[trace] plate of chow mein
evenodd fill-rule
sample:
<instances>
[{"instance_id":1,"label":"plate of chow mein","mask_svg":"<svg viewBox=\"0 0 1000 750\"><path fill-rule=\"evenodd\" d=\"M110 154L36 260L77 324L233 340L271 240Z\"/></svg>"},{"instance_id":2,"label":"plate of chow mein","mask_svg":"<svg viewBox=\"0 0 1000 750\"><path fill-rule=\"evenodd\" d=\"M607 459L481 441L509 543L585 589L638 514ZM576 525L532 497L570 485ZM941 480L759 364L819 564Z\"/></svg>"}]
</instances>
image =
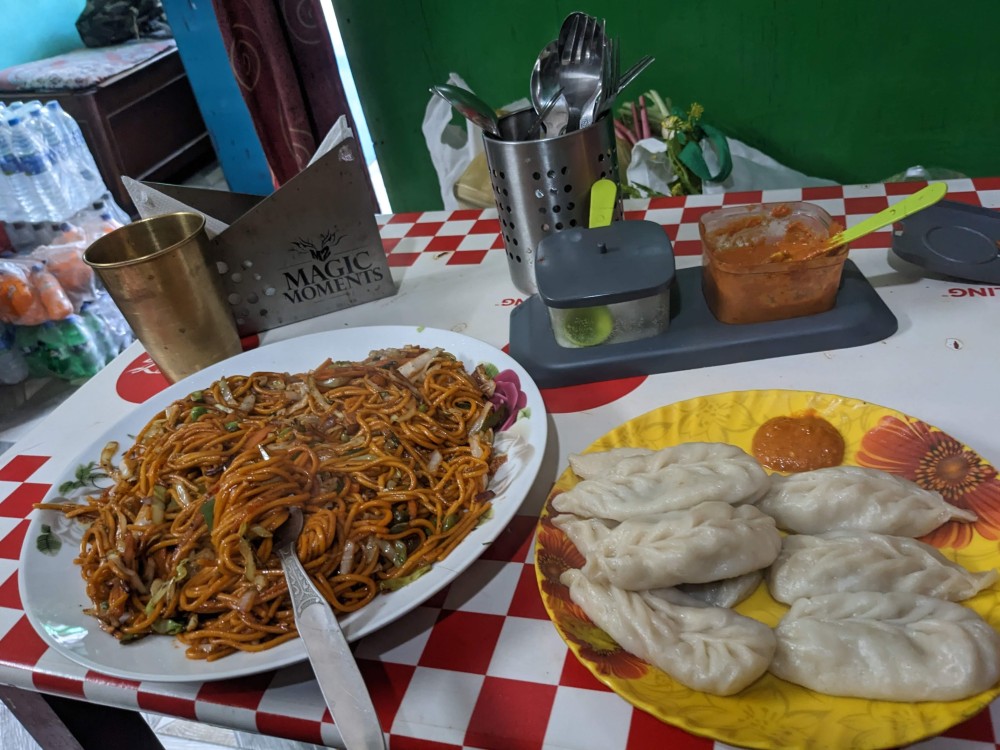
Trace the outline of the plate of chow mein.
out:
<instances>
[{"instance_id":1,"label":"plate of chow mein","mask_svg":"<svg viewBox=\"0 0 1000 750\"><path fill-rule=\"evenodd\" d=\"M306 521L296 551L311 578L340 619L347 639L356 640L399 618L445 587L481 555L517 512L539 471L547 434L545 409L538 389L520 365L498 349L462 334L420 327L382 326L319 333L247 351L180 381L139 406L65 465L65 478L35 507L20 555L19 585L26 616L48 645L71 660L104 674L135 680L184 681L223 679L273 669L307 659L297 634L285 580L271 540L293 507L301 508Z\"/></svg>"}]
</instances>

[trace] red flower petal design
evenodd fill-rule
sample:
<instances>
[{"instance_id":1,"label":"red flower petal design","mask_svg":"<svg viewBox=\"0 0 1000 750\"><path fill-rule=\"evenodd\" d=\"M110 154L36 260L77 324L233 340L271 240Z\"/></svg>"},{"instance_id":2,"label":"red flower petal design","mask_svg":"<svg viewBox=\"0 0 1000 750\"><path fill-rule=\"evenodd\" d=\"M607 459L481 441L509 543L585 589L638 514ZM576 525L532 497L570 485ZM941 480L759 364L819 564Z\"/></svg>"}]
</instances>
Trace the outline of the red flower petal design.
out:
<instances>
[{"instance_id":1,"label":"red flower petal design","mask_svg":"<svg viewBox=\"0 0 1000 750\"><path fill-rule=\"evenodd\" d=\"M893 473L904 477L927 489L938 491L952 505L975 512L980 518L973 524L948 522L924 537L923 541L938 547L962 548L970 543L973 529L989 540L1000 539L1000 481L994 468L949 435L919 420L905 421L893 416L886 416L863 437L857 459L860 465Z\"/></svg>"}]
</instances>

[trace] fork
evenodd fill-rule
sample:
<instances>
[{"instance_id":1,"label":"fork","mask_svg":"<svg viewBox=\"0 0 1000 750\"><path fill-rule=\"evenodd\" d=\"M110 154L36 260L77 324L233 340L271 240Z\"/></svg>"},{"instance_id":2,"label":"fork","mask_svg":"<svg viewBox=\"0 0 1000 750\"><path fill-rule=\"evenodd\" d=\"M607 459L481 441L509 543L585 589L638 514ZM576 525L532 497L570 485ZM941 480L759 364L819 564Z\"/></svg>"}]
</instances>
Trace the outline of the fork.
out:
<instances>
[{"instance_id":1,"label":"fork","mask_svg":"<svg viewBox=\"0 0 1000 750\"><path fill-rule=\"evenodd\" d=\"M559 37L560 61L560 82L564 89L570 113L570 129L578 128L584 107L599 87L602 74L602 53L604 33L603 24L593 17L582 13L572 13L564 20Z\"/></svg>"},{"instance_id":2,"label":"fork","mask_svg":"<svg viewBox=\"0 0 1000 750\"><path fill-rule=\"evenodd\" d=\"M605 31L604 20L600 22L599 32L595 35L594 44L600 44L600 77L592 95L585 103L582 108L579 123L579 129L590 127L602 111L613 89L613 63L615 52L615 45L614 40L606 36Z\"/></svg>"}]
</instances>

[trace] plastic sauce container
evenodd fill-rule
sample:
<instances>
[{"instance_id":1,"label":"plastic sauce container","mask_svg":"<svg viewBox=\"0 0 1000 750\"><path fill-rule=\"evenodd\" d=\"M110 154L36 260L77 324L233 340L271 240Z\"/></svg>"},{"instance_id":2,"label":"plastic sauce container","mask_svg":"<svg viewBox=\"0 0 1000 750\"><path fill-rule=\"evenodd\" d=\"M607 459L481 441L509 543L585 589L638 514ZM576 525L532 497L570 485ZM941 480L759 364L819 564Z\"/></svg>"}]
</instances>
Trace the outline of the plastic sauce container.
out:
<instances>
[{"instance_id":1,"label":"plastic sauce container","mask_svg":"<svg viewBox=\"0 0 1000 750\"><path fill-rule=\"evenodd\" d=\"M704 214L699 222L703 253L703 289L707 304L717 319L724 323L741 324L779 320L825 312L834 306L848 249L845 245L832 254L806 261L793 260L843 230L825 210L811 203L794 202L728 207ZM773 260L775 253L783 253L793 259Z\"/></svg>"},{"instance_id":2,"label":"plastic sauce container","mask_svg":"<svg viewBox=\"0 0 1000 750\"><path fill-rule=\"evenodd\" d=\"M624 221L593 229L569 229L548 236L539 244L535 268L539 296L547 308L555 340L562 347L575 348L632 341L663 333L669 327L670 307L670 287L674 279L675 265L671 243L659 225L646 221Z\"/></svg>"}]
</instances>

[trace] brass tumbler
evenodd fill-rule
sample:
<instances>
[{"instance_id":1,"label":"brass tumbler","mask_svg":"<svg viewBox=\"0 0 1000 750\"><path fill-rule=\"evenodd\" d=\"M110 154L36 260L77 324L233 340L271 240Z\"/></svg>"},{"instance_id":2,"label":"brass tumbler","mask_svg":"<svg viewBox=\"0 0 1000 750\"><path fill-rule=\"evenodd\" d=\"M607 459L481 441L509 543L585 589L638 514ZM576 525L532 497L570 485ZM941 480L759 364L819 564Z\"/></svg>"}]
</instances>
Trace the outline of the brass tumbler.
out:
<instances>
[{"instance_id":1,"label":"brass tumbler","mask_svg":"<svg viewBox=\"0 0 1000 750\"><path fill-rule=\"evenodd\" d=\"M168 380L174 382L242 351L234 318L226 300L220 277L210 258L210 248L203 215L187 212L177 212L158 216L125 225L96 240L84 253L84 261L95 269L106 288L148 353Z\"/></svg>"}]
</instances>

